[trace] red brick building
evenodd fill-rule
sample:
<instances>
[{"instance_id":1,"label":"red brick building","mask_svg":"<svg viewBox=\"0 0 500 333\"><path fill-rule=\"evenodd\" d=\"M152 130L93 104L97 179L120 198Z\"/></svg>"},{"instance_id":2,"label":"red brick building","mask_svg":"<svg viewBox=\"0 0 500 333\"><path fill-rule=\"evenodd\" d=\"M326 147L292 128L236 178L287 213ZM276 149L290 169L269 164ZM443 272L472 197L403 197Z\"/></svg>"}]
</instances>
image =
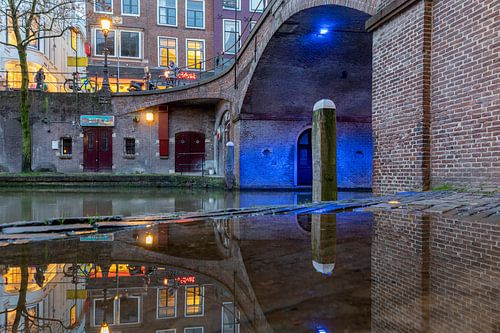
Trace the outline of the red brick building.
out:
<instances>
[{"instance_id":1,"label":"red brick building","mask_svg":"<svg viewBox=\"0 0 500 333\"><path fill-rule=\"evenodd\" d=\"M152 75L153 82L163 74L171 60L183 71L199 74L210 67L213 55L213 0L158 0L154 1L140 0L100 0L87 5L89 43L91 47L91 55L89 61L89 76L102 76L102 70L104 63L104 37L100 28L100 19L104 17L111 18L113 22L108 38L108 47L109 51L108 62L110 73L110 82L112 90L126 91L131 80L141 81L144 76L146 66ZM97 80L102 83L102 77Z\"/></svg>"}]
</instances>

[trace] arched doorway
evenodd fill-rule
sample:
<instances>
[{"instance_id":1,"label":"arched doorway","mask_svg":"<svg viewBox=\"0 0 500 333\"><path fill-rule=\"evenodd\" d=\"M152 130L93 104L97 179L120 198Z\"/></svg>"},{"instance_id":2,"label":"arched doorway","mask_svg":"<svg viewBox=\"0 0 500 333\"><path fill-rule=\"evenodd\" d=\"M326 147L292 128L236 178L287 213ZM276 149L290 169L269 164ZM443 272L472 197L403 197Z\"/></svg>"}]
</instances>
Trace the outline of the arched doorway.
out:
<instances>
[{"instance_id":1,"label":"arched doorway","mask_svg":"<svg viewBox=\"0 0 500 333\"><path fill-rule=\"evenodd\" d=\"M311 145L312 137L312 130L307 128L299 137L297 143L297 185L302 186L312 186L312 143Z\"/></svg>"},{"instance_id":2,"label":"arched doorway","mask_svg":"<svg viewBox=\"0 0 500 333\"><path fill-rule=\"evenodd\" d=\"M180 132L175 134L175 172L194 172L203 170L203 164L205 161L205 134L197 132Z\"/></svg>"}]
</instances>

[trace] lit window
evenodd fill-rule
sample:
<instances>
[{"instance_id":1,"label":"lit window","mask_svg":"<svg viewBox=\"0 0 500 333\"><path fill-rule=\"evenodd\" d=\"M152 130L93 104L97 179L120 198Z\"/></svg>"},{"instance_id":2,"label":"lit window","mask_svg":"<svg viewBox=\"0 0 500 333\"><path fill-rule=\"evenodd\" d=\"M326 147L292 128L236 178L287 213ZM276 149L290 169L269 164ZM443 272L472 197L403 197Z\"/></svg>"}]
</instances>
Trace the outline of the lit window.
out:
<instances>
[{"instance_id":1,"label":"lit window","mask_svg":"<svg viewBox=\"0 0 500 333\"><path fill-rule=\"evenodd\" d=\"M184 329L184 333L202 333L204 332L204 328L202 327L187 327Z\"/></svg>"},{"instance_id":2,"label":"lit window","mask_svg":"<svg viewBox=\"0 0 500 333\"><path fill-rule=\"evenodd\" d=\"M104 56L105 43L105 39L103 34L101 30L96 28L94 36L95 52L96 57L97 56ZM107 43L108 51L109 51L108 56L115 56L115 31L109 31L107 39Z\"/></svg>"},{"instance_id":3,"label":"lit window","mask_svg":"<svg viewBox=\"0 0 500 333\"><path fill-rule=\"evenodd\" d=\"M132 15L136 16L140 15L140 4L139 0L122 0L122 14L125 15Z\"/></svg>"},{"instance_id":4,"label":"lit window","mask_svg":"<svg viewBox=\"0 0 500 333\"><path fill-rule=\"evenodd\" d=\"M238 309L234 305L234 303L230 302L224 302L222 308L222 333L240 333L240 326L239 322L240 318L240 313Z\"/></svg>"},{"instance_id":5,"label":"lit window","mask_svg":"<svg viewBox=\"0 0 500 333\"><path fill-rule=\"evenodd\" d=\"M204 41L198 40L186 40L187 54L187 65L188 69L192 69L203 70L205 66L204 61Z\"/></svg>"},{"instance_id":6,"label":"lit window","mask_svg":"<svg viewBox=\"0 0 500 333\"><path fill-rule=\"evenodd\" d=\"M196 316L203 315L204 307L204 286L186 286L185 291L185 316Z\"/></svg>"},{"instance_id":7,"label":"lit window","mask_svg":"<svg viewBox=\"0 0 500 333\"><path fill-rule=\"evenodd\" d=\"M106 312L106 322L110 325L114 324L114 301L112 297L111 299L107 299L105 304L104 299L94 299L94 323L93 321L94 326L100 326L104 319L104 312Z\"/></svg>"},{"instance_id":8,"label":"lit window","mask_svg":"<svg viewBox=\"0 0 500 333\"><path fill-rule=\"evenodd\" d=\"M177 26L177 0L158 0L158 24Z\"/></svg>"},{"instance_id":9,"label":"lit window","mask_svg":"<svg viewBox=\"0 0 500 333\"><path fill-rule=\"evenodd\" d=\"M264 10L265 6L265 0L250 0L250 10L253 12L261 12Z\"/></svg>"},{"instance_id":10,"label":"lit window","mask_svg":"<svg viewBox=\"0 0 500 333\"><path fill-rule=\"evenodd\" d=\"M125 155L130 155L134 156L136 151L135 146L135 138L124 138L124 150Z\"/></svg>"},{"instance_id":11,"label":"lit window","mask_svg":"<svg viewBox=\"0 0 500 333\"><path fill-rule=\"evenodd\" d=\"M239 10L240 8L240 0L223 0L223 9L227 9L232 10L236 9Z\"/></svg>"},{"instance_id":12,"label":"lit window","mask_svg":"<svg viewBox=\"0 0 500 333\"><path fill-rule=\"evenodd\" d=\"M174 318L176 315L177 291L176 289L172 288L162 288L158 289L157 302L157 318Z\"/></svg>"},{"instance_id":13,"label":"lit window","mask_svg":"<svg viewBox=\"0 0 500 333\"><path fill-rule=\"evenodd\" d=\"M70 310L70 326L73 326L77 324L77 320L76 305L73 305Z\"/></svg>"},{"instance_id":14,"label":"lit window","mask_svg":"<svg viewBox=\"0 0 500 333\"><path fill-rule=\"evenodd\" d=\"M241 27L241 21L229 20L223 19L224 31L224 52L229 54L233 54L237 52L240 47L240 43L239 38Z\"/></svg>"},{"instance_id":15,"label":"lit window","mask_svg":"<svg viewBox=\"0 0 500 333\"><path fill-rule=\"evenodd\" d=\"M113 11L113 0L95 0L94 5L94 11L97 12L108 13L112 13Z\"/></svg>"},{"instance_id":16,"label":"lit window","mask_svg":"<svg viewBox=\"0 0 500 333\"><path fill-rule=\"evenodd\" d=\"M119 320L120 324L125 324L140 323L140 298L136 296L134 297L129 296L127 297L124 296L119 298Z\"/></svg>"},{"instance_id":17,"label":"lit window","mask_svg":"<svg viewBox=\"0 0 500 333\"><path fill-rule=\"evenodd\" d=\"M60 140L60 154L64 156L71 156L72 154L72 138L70 137L62 137Z\"/></svg>"},{"instance_id":18,"label":"lit window","mask_svg":"<svg viewBox=\"0 0 500 333\"><path fill-rule=\"evenodd\" d=\"M125 31L120 31L120 57L138 58L142 57L141 56L141 32Z\"/></svg>"},{"instance_id":19,"label":"lit window","mask_svg":"<svg viewBox=\"0 0 500 333\"><path fill-rule=\"evenodd\" d=\"M174 38L169 38L159 37L159 65L164 67L169 66L171 60L177 64L177 40Z\"/></svg>"},{"instance_id":20,"label":"lit window","mask_svg":"<svg viewBox=\"0 0 500 333\"><path fill-rule=\"evenodd\" d=\"M186 0L186 27L191 28L199 28L204 29L204 10L205 5L204 0Z\"/></svg>"}]
</instances>

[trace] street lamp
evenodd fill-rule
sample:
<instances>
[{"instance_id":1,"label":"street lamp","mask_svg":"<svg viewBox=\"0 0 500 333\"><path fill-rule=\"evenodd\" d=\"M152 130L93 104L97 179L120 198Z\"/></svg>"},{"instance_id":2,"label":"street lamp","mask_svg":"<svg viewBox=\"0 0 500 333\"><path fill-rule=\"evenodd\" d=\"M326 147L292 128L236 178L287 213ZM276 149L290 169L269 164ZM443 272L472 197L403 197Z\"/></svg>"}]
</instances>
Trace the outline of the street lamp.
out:
<instances>
[{"instance_id":1,"label":"street lamp","mask_svg":"<svg viewBox=\"0 0 500 333\"><path fill-rule=\"evenodd\" d=\"M107 40L109 32L111 25L111 19L105 17L100 20L101 28L102 32L104 36L104 57L103 80L102 84L101 91L107 94L111 93L109 81L108 62L108 56L109 50L107 44Z\"/></svg>"}]
</instances>

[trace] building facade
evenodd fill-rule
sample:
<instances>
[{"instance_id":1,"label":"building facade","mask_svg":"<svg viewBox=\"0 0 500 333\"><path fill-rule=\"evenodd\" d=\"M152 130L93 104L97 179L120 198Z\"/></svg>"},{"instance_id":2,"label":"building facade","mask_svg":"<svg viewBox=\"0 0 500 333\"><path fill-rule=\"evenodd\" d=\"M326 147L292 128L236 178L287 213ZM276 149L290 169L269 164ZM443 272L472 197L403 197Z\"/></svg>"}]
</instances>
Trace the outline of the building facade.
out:
<instances>
[{"instance_id":1,"label":"building facade","mask_svg":"<svg viewBox=\"0 0 500 333\"><path fill-rule=\"evenodd\" d=\"M92 49L89 64L89 72L93 77L97 76L99 85L102 81L102 72L104 61L105 40L100 27L100 19L104 17L111 18L113 22L107 39L108 55L111 87L112 91L127 91L131 81L142 82L146 72L150 71L152 81L161 83L167 68L172 60L187 79L195 79L204 71L212 67L213 59L213 0L157 0L153 1L139 0L103 0L86 4L89 20L87 31Z\"/></svg>"}]
</instances>

